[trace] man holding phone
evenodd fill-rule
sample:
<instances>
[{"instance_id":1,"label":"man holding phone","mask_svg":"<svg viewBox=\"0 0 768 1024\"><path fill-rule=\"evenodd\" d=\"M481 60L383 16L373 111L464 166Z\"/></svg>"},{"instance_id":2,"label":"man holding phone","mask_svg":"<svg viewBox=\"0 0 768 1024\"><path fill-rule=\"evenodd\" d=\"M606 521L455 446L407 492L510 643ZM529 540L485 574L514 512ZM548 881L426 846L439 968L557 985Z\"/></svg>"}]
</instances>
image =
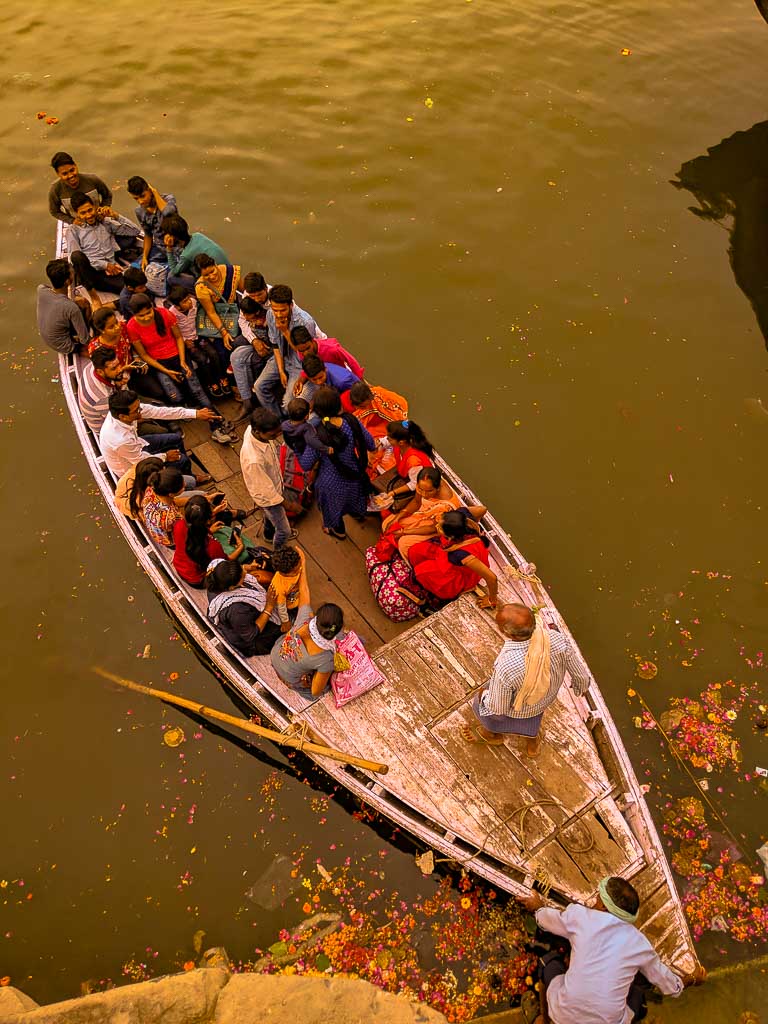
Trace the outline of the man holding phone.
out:
<instances>
[{"instance_id":1,"label":"man holding phone","mask_svg":"<svg viewBox=\"0 0 768 1024\"><path fill-rule=\"evenodd\" d=\"M139 437L138 426L142 419L179 420L189 419L216 420L217 414L209 408L196 409L155 406L141 403L137 394L129 389L113 391L108 400L109 411L99 432L99 446L109 469L117 479L148 455L156 455L167 462L176 464L185 477L186 489L191 489L202 483L210 482L211 478L208 474L192 474L190 460L185 449L182 433L172 432Z\"/></svg>"}]
</instances>

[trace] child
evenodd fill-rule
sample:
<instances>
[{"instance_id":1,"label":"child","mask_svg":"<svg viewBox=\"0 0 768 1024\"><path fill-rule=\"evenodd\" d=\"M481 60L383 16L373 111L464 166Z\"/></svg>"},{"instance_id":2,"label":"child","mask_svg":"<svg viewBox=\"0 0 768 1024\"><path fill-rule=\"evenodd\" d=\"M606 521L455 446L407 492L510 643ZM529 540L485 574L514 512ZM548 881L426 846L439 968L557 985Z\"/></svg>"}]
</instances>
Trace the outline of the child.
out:
<instances>
[{"instance_id":1,"label":"child","mask_svg":"<svg viewBox=\"0 0 768 1024\"><path fill-rule=\"evenodd\" d=\"M143 271L133 266L128 266L123 272L123 276L124 286L119 294L117 302L119 311L126 321L132 317L132 314L129 303L132 295L138 293L148 293L147 278Z\"/></svg>"},{"instance_id":2,"label":"child","mask_svg":"<svg viewBox=\"0 0 768 1024\"><path fill-rule=\"evenodd\" d=\"M217 350L211 339L205 338L198 338L196 324L197 300L184 285L174 285L170 289L164 305L174 313L187 350L192 356L197 367L198 375L207 391L216 399L229 392L229 384ZM225 384L228 391L222 391Z\"/></svg>"},{"instance_id":3,"label":"child","mask_svg":"<svg viewBox=\"0 0 768 1024\"><path fill-rule=\"evenodd\" d=\"M299 606L299 587L305 568L304 556L301 550L293 546L283 545L272 552L270 560L274 574L270 586L270 592L274 594L276 601L276 610L280 620L282 633L289 632Z\"/></svg>"},{"instance_id":4,"label":"child","mask_svg":"<svg viewBox=\"0 0 768 1024\"><path fill-rule=\"evenodd\" d=\"M334 450L322 444L313 425L308 422L310 411L309 402L299 397L291 399L286 408L288 418L283 424L282 429L285 442L298 455L302 454L308 446L317 451L329 455L333 455Z\"/></svg>"}]
</instances>

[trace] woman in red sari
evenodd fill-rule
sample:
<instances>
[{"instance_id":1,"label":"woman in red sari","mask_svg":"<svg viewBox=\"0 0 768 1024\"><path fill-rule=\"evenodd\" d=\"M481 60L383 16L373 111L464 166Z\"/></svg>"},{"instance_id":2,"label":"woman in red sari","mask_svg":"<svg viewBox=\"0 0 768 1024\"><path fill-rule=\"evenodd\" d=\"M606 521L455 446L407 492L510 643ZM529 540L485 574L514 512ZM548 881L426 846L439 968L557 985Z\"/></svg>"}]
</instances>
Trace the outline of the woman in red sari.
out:
<instances>
[{"instance_id":1,"label":"woman in red sari","mask_svg":"<svg viewBox=\"0 0 768 1024\"><path fill-rule=\"evenodd\" d=\"M496 608L498 593L498 579L489 566L488 542L481 534L467 509L444 512L437 525L438 536L411 546L407 554L416 580L431 594L444 601L452 600L475 587L483 579L487 585L487 594L480 599L479 607L490 609Z\"/></svg>"}]
</instances>

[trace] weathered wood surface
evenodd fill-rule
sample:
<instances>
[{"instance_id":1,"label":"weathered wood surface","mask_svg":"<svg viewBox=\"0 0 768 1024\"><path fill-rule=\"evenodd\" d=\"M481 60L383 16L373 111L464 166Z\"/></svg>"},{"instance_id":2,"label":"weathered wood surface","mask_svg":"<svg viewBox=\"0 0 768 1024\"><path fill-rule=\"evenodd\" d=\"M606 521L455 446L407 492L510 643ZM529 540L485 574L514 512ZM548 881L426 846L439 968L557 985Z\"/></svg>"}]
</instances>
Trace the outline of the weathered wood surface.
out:
<instances>
[{"instance_id":1,"label":"weathered wood surface","mask_svg":"<svg viewBox=\"0 0 768 1024\"><path fill-rule=\"evenodd\" d=\"M336 709L330 694L308 703L277 679L267 658L250 659L251 670L312 734L362 757L376 757L389 763L389 774L378 784L450 835L455 835L472 853L483 852L515 866L531 878L549 883L572 898L587 900L594 896L598 880L607 874L636 875L647 901L641 924L651 940L680 959L687 947L678 904L656 864L651 866L616 803L617 787L609 778L578 702L565 690L544 716L542 753L534 760L526 756L521 742L512 736L498 747L467 743L459 734L460 725L474 721L471 701L486 683L502 640L489 614L480 611L469 594L425 620L396 625L382 615L371 593L364 567L364 549L378 537L378 521L372 518L362 525L348 519L348 541L339 543L323 534L318 513L313 509L299 523L299 543L306 553L313 604L331 600L343 607L346 623L364 638L387 682L344 709ZM238 495L237 506L249 508L236 462L239 444L211 459L212 443L203 434L194 451L213 473L222 491ZM502 578L503 599L530 602L541 599L527 582ZM248 520L247 533L259 540L260 517Z\"/></svg>"}]
</instances>

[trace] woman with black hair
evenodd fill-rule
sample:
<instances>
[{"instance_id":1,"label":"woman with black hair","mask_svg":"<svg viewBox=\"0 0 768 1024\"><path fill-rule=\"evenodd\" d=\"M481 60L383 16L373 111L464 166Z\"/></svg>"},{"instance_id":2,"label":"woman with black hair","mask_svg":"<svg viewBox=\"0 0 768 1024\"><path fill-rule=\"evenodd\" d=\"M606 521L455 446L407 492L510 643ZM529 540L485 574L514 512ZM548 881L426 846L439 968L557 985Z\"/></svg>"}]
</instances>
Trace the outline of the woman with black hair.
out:
<instances>
[{"instance_id":1,"label":"woman with black hair","mask_svg":"<svg viewBox=\"0 0 768 1024\"><path fill-rule=\"evenodd\" d=\"M272 572L261 571L258 578L237 562L214 560L209 566L205 579L209 602L207 616L229 644L245 657L268 655L276 641L281 635L281 629L276 620L275 596L271 590L265 590Z\"/></svg>"},{"instance_id":2,"label":"woman with black hair","mask_svg":"<svg viewBox=\"0 0 768 1024\"><path fill-rule=\"evenodd\" d=\"M208 499L203 496L193 496L187 503L184 510L184 517L174 522L172 537L175 548L173 559L174 569L185 582L198 589L202 588L206 570L212 560L219 558L231 561L237 561L245 549L242 539L235 534L236 544L230 553L226 554L221 544L212 534L222 523L214 521L213 509Z\"/></svg>"},{"instance_id":3,"label":"woman with black hair","mask_svg":"<svg viewBox=\"0 0 768 1024\"><path fill-rule=\"evenodd\" d=\"M161 386L167 400L173 405L186 405L196 408L207 408L214 411L214 407L195 374L186 361L186 347L174 314L164 307L156 307L146 293L134 293L129 302L133 315L126 326L127 334L137 355L156 371ZM212 440L225 444L237 440L237 436L222 429L220 416L217 421L211 421L210 426Z\"/></svg>"},{"instance_id":4,"label":"woman with black hair","mask_svg":"<svg viewBox=\"0 0 768 1024\"><path fill-rule=\"evenodd\" d=\"M365 515L370 483L367 475L368 453L374 451L375 443L370 434L351 413L343 412L339 392L332 387L319 387L314 396L312 406L314 414L321 420L316 428L317 435L323 445L333 450L331 455L308 446L297 458L304 471L310 470L319 461L319 469L315 484L317 503L322 515L324 532L339 540L346 540L344 516L349 514L359 518Z\"/></svg>"},{"instance_id":5,"label":"woman with black hair","mask_svg":"<svg viewBox=\"0 0 768 1024\"><path fill-rule=\"evenodd\" d=\"M282 681L309 699L320 696L329 682L332 673L349 667L347 659L337 651L336 644L343 629L343 611L337 604L325 603L313 614L306 575L302 573L299 598L300 604L296 620L290 631L278 640L273 647L271 657L273 668Z\"/></svg>"},{"instance_id":6,"label":"woman with black hair","mask_svg":"<svg viewBox=\"0 0 768 1024\"><path fill-rule=\"evenodd\" d=\"M407 560L410 548L427 538L436 534L438 518L444 513L461 506L461 501L436 467L424 467L417 474L415 492L410 502L399 512L385 518L382 525L382 535L390 538L395 541L401 556Z\"/></svg>"},{"instance_id":7,"label":"woman with black hair","mask_svg":"<svg viewBox=\"0 0 768 1024\"><path fill-rule=\"evenodd\" d=\"M489 568L489 542L481 534L477 524L464 507L442 513L437 522L437 536L410 546L408 557L416 580L430 594L442 601L449 601L475 588L482 579L487 585L487 592L478 601L480 608L495 609L498 595L498 580L495 573ZM410 595L415 601L419 599Z\"/></svg>"},{"instance_id":8,"label":"woman with black hair","mask_svg":"<svg viewBox=\"0 0 768 1024\"><path fill-rule=\"evenodd\" d=\"M416 480L421 469L433 466L433 448L420 426L411 420L394 420L387 425L386 433L392 447L397 475L403 482L389 491L395 499L412 495L416 488Z\"/></svg>"}]
</instances>

